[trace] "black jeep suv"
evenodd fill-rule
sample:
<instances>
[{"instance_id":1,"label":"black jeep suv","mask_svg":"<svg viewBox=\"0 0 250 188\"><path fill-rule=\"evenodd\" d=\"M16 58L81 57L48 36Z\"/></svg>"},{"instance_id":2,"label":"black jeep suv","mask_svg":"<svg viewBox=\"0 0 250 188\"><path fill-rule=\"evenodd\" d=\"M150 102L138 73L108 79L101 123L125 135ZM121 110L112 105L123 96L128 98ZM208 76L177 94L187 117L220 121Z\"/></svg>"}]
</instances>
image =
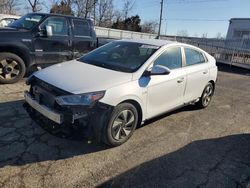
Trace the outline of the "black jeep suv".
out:
<instances>
[{"instance_id":1,"label":"black jeep suv","mask_svg":"<svg viewBox=\"0 0 250 188\"><path fill-rule=\"evenodd\" d=\"M39 13L32 13L24 16L12 23L7 27L0 29L0 83L14 83L21 79L31 67L41 66L45 64L52 64L73 59L78 57L87 52L95 48L97 44L97 40L92 21L88 19L83 19L71 16Z\"/></svg>"}]
</instances>

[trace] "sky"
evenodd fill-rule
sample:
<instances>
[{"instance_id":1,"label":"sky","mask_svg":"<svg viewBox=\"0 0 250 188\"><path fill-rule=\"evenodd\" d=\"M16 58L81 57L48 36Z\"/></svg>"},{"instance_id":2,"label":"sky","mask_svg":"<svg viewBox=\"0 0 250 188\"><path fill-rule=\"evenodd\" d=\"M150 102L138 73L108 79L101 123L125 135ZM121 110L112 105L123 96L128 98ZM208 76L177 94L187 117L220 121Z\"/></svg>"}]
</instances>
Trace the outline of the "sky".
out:
<instances>
[{"instance_id":1,"label":"sky","mask_svg":"<svg viewBox=\"0 0 250 188\"><path fill-rule=\"evenodd\" d=\"M217 33L221 33L222 36L226 36L230 18L250 18L250 0L164 0L163 18L162 25L161 33L169 35L175 35L179 32L177 31L186 30L189 36L200 36L206 33L208 37L216 37ZM142 18L142 22L147 21L155 21L159 22L160 12L160 0L135 0L133 11L131 13L132 15L137 14ZM122 0L115 0L115 4L118 8L122 6Z\"/></svg>"},{"instance_id":2,"label":"sky","mask_svg":"<svg viewBox=\"0 0 250 188\"><path fill-rule=\"evenodd\" d=\"M217 33L221 33L222 36L226 36L230 18L250 18L250 0L164 0L163 15L162 26L161 30L161 34L176 35L179 31L186 30L189 36L197 36L199 37L206 33L208 38L216 37ZM135 0L135 3L130 15L138 14L143 22L148 21L155 21L159 22L160 12L160 0ZM114 0L115 7L122 10L123 0ZM49 2L52 0L47 0L45 1ZM46 11L46 7L44 10Z\"/></svg>"}]
</instances>

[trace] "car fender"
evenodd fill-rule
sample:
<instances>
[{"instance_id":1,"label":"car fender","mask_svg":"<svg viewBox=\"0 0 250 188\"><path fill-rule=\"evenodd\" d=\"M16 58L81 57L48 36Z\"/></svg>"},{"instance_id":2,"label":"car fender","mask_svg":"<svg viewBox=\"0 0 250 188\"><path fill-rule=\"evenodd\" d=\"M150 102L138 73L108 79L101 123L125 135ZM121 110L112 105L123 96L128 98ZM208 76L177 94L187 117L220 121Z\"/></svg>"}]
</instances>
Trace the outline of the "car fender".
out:
<instances>
[{"instance_id":1,"label":"car fender","mask_svg":"<svg viewBox=\"0 0 250 188\"><path fill-rule=\"evenodd\" d=\"M30 53L29 54L29 49L24 45L20 43L13 44L11 43L1 43L0 46L0 52L6 52L13 53L17 55L24 60L26 67L30 67L34 63L32 59L33 59Z\"/></svg>"},{"instance_id":2,"label":"car fender","mask_svg":"<svg viewBox=\"0 0 250 188\"><path fill-rule=\"evenodd\" d=\"M125 101L131 100L136 102L140 105L142 112L142 120L144 120L146 113L146 106L145 102L146 100L146 92L143 92L143 88L142 88L138 86L138 81L132 81L118 86L107 89L104 96L104 97L99 101L112 106L116 106L121 103Z\"/></svg>"}]
</instances>

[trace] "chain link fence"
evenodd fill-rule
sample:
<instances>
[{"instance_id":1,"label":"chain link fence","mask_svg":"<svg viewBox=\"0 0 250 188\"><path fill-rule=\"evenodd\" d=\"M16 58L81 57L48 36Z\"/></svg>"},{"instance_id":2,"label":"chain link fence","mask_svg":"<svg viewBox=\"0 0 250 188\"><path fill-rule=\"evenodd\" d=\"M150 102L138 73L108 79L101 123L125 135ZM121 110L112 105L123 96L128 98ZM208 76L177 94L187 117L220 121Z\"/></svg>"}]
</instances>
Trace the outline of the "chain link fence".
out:
<instances>
[{"instance_id":1,"label":"chain link fence","mask_svg":"<svg viewBox=\"0 0 250 188\"><path fill-rule=\"evenodd\" d=\"M244 68L250 69L250 39L235 39L231 40L219 39L195 38L187 37L183 37L169 36L167 37L161 37L161 39L176 41L193 45L198 47L206 51L216 58L215 59L219 62Z\"/></svg>"},{"instance_id":2,"label":"chain link fence","mask_svg":"<svg viewBox=\"0 0 250 188\"><path fill-rule=\"evenodd\" d=\"M250 38L228 40L222 39L195 38L191 37L167 36L161 36L161 39L176 41L193 45L199 47L214 56L217 61L223 63L236 66L245 68L250 69ZM137 38L146 39L154 39L158 35L154 34L144 33L128 31L114 29L99 27L95 27L96 32L98 37L102 39L102 43L106 43L110 40L121 39L139 39Z\"/></svg>"}]
</instances>

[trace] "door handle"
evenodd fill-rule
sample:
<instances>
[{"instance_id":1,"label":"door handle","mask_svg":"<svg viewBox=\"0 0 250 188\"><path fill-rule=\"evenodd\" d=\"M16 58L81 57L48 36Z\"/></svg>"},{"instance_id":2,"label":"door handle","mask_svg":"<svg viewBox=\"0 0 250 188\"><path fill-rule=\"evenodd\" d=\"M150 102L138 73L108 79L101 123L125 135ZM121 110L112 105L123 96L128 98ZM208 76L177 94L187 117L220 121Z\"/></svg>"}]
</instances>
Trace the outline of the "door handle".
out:
<instances>
[{"instance_id":1,"label":"door handle","mask_svg":"<svg viewBox=\"0 0 250 188\"><path fill-rule=\"evenodd\" d=\"M206 70L202 72L204 73L202 74L207 74L208 72L208 70Z\"/></svg>"},{"instance_id":2,"label":"door handle","mask_svg":"<svg viewBox=\"0 0 250 188\"><path fill-rule=\"evenodd\" d=\"M184 80L184 78L181 78L177 80L177 83L182 83Z\"/></svg>"},{"instance_id":3,"label":"door handle","mask_svg":"<svg viewBox=\"0 0 250 188\"><path fill-rule=\"evenodd\" d=\"M72 45L72 41L70 40L68 40L68 46L71 47Z\"/></svg>"}]
</instances>

